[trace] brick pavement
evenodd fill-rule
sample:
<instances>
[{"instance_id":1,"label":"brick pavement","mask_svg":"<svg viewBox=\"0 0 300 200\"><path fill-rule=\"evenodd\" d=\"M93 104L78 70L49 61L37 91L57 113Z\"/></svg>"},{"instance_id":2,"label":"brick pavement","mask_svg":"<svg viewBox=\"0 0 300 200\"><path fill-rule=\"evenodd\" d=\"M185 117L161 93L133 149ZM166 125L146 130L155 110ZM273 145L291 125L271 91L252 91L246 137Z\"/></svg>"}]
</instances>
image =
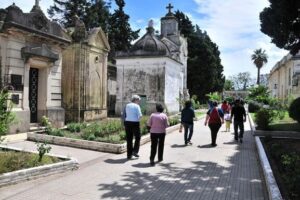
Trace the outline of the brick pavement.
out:
<instances>
[{"instance_id":1,"label":"brick pavement","mask_svg":"<svg viewBox=\"0 0 300 200\"><path fill-rule=\"evenodd\" d=\"M53 146L52 152L57 154L73 156L77 158L81 164L79 169L75 171L26 182L2 188L0 188L0 199L19 200L33 200L37 199L42 200L64 200L123 199L135 199L139 200L150 199L177 199L230 200L239 199L243 200L250 199L254 200L267 199L267 195L261 172L255 147L254 139L250 133L248 122L245 127L246 132L243 144L239 144L233 141L233 137L232 133L222 132L226 127L222 127L218 135L217 142L218 146L214 148L210 148L210 133L208 127L203 127L203 119L195 123L193 142L193 146L187 146L183 145L183 134L176 131L166 137L164 157L164 161L153 167L149 166L150 143L142 146L139 159L127 161L126 154L117 155L70 148ZM22 148L34 148L30 142L14 143L14 145Z\"/></svg>"}]
</instances>

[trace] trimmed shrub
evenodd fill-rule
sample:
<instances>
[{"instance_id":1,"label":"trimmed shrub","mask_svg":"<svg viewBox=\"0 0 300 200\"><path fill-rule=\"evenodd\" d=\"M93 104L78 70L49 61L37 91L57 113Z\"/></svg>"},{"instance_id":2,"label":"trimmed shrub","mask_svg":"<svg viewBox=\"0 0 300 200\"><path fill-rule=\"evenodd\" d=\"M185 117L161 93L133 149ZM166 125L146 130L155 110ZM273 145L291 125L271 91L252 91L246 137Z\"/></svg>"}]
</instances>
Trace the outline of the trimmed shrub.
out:
<instances>
[{"instance_id":1,"label":"trimmed shrub","mask_svg":"<svg viewBox=\"0 0 300 200\"><path fill-rule=\"evenodd\" d=\"M289 108L289 116L293 119L297 121L299 124L300 122L300 97L296 99L291 103L291 104Z\"/></svg>"},{"instance_id":2,"label":"trimmed shrub","mask_svg":"<svg viewBox=\"0 0 300 200\"><path fill-rule=\"evenodd\" d=\"M249 101L248 106L248 112L253 113L257 112L260 108L261 107L260 104L254 101Z\"/></svg>"},{"instance_id":3,"label":"trimmed shrub","mask_svg":"<svg viewBox=\"0 0 300 200\"><path fill-rule=\"evenodd\" d=\"M258 129L265 130L267 130L269 127L269 125L273 120L276 116L276 114L272 109L262 108L256 113L255 117L255 121L258 127Z\"/></svg>"}]
</instances>

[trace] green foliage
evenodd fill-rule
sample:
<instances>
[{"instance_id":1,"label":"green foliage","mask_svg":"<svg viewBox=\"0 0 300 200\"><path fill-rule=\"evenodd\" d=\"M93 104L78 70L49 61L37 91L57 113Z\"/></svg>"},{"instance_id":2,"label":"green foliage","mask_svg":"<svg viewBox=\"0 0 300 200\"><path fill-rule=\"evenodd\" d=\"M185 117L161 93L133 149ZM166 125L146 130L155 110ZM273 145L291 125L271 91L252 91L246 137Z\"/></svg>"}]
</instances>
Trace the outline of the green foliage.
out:
<instances>
[{"instance_id":1,"label":"green foliage","mask_svg":"<svg viewBox=\"0 0 300 200\"><path fill-rule=\"evenodd\" d=\"M267 87L262 85L257 85L259 86L256 86L249 88L249 93L247 97L247 100L252 100L260 103L269 104L270 92Z\"/></svg>"},{"instance_id":2,"label":"green foliage","mask_svg":"<svg viewBox=\"0 0 300 200\"><path fill-rule=\"evenodd\" d=\"M54 157L44 156L40 163L39 160L38 162L39 156L36 154L24 152L6 151L0 149L0 174L28 168L34 167L46 164L50 164L55 163L59 161L59 159Z\"/></svg>"},{"instance_id":3,"label":"green foliage","mask_svg":"<svg viewBox=\"0 0 300 200\"><path fill-rule=\"evenodd\" d=\"M50 152L51 148L51 146L50 146L45 142L43 143L36 143L37 147L37 152L38 150L39 154L38 162L41 162L43 158L43 157L45 154Z\"/></svg>"},{"instance_id":4,"label":"green foliage","mask_svg":"<svg viewBox=\"0 0 300 200\"><path fill-rule=\"evenodd\" d=\"M71 132L80 132L82 129L83 128L87 127L86 126L86 124L84 123L71 123L67 124L67 130L69 130Z\"/></svg>"},{"instance_id":5,"label":"green foliage","mask_svg":"<svg viewBox=\"0 0 300 200\"><path fill-rule=\"evenodd\" d=\"M117 51L126 51L130 48L132 44L131 43L138 38L138 35L140 30L134 31L131 28L129 22L129 15L128 15L124 12L125 2L124 0L115 0L117 8L114 12L114 13L110 15L109 22L108 27L109 25L108 33L109 37L110 51L109 58L112 59Z\"/></svg>"},{"instance_id":6,"label":"green foliage","mask_svg":"<svg viewBox=\"0 0 300 200\"><path fill-rule=\"evenodd\" d=\"M248 112L252 113L256 113L262 106L261 104L255 101L249 101L248 104Z\"/></svg>"},{"instance_id":7,"label":"green foliage","mask_svg":"<svg viewBox=\"0 0 300 200\"><path fill-rule=\"evenodd\" d=\"M0 143L1 141L1 136L2 136L6 135L10 124L14 122L15 116L11 111L13 106L8 99L8 92L5 90L0 90Z\"/></svg>"},{"instance_id":8,"label":"green foliage","mask_svg":"<svg viewBox=\"0 0 300 200\"><path fill-rule=\"evenodd\" d=\"M225 100L229 103L235 102L233 101L235 100L233 96L227 96L229 97L225 97L224 100Z\"/></svg>"},{"instance_id":9,"label":"green foliage","mask_svg":"<svg viewBox=\"0 0 300 200\"><path fill-rule=\"evenodd\" d=\"M279 48L283 48L290 51L291 54L294 55L299 51L300 47L300 22L299 13L300 5L299 1L281 0L270 0L270 6L265 8L260 14L261 28L262 32L270 37L272 42Z\"/></svg>"},{"instance_id":10,"label":"green foliage","mask_svg":"<svg viewBox=\"0 0 300 200\"><path fill-rule=\"evenodd\" d=\"M217 92L213 92L215 93L210 93L205 95L210 99L208 100L220 102L222 98L221 97Z\"/></svg>"},{"instance_id":11,"label":"green foliage","mask_svg":"<svg viewBox=\"0 0 300 200\"><path fill-rule=\"evenodd\" d=\"M48 120L50 119L45 116L42 116L41 121L41 125L43 126L47 126L45 127L50 126L51 126L51 122Z\"/></svg>"},{"instance_id":12,"label":"green foliage","mask_svg":"<svg viewBox=\"0 0 300 200\"><path fill-rule=\"evenodd\" d=\"M220 57L220 52L217 45L213 42L211 40L207 33L207 32L201 30L197 25L193 26L190 20L184 13L180 11L176 11L175 14L176 17L179 22L179 29L182 34L184 34L187 39L188 45L188 50L189 54L187 64L188 68L187 69L187 87L189 88L190 94L194 94L203 102L205 102L206 94L212 91L217 91L222 92L225 80L223 73L223 68Z\"/></svg>"},{"instance_id":13,"label":"green foliage","mask_svg":"<svg viewBox=\"0 0 300 200\"><path fill-rule=\"evenodd\" d=\"M173 126L180 123L180 117L178 116L173 116L175 117L170 117L169 120L170 126Z\"/></svg>"},{"instance_id":14,"label":"green foliage","mask_svg":"<svg viewBox=\"0 0 300 200\"><path fill-rule=\"evenodd\" d=\"M197 95L192 95L191 99L192 107L195 109L199 109L200 108L200 104L198 100L197 99Z\"/></svg>"},{"instance_id":15,"label":"green foliage","mask_svg":"<svg viewBox=\"0 0 300 200\"><path fill-rule=\"evenodd\" d=\"M230 80L226 79L224 85L224 90L226 91L230 91L234 89L234 84L232 80Z\"/></svg>"},{"instance_id":16,"label":"green foliage","mask_svg":"<svg viewBox=\"0 0 300 200\"><path fill-rule=\"evenodd\" d=\"M249 88L249 87L252 83L252 79L250 73L251 72L242 72L235 75L229 77L229 81L231 81L235 90L245 90Z\"/></svg>"},{"instance_id":17,"label":"green foliage","mask_svg":"<svg viewBox=\"0 0 300 200\"><path fill-rule=\"evenodd\" d=\"M300 97L298 97L298 98L294 100L291 104L289 108L289 116L293 119L297 121L299 124L300 122Z\"/></svg>"},{"instance_id":18,"label":"green foliage","mask_svg":"<svg viewBox=\"0 0 300 200\"><path fill-rule=\"evenodd\" d=\"M269 124L276 118L276 112L275 112L271 109L265 108L261 108L255 115L255 123L256 123L258 127L256 128L263 130L267 130L269 128Z\"/></svg>"}]
</instances>

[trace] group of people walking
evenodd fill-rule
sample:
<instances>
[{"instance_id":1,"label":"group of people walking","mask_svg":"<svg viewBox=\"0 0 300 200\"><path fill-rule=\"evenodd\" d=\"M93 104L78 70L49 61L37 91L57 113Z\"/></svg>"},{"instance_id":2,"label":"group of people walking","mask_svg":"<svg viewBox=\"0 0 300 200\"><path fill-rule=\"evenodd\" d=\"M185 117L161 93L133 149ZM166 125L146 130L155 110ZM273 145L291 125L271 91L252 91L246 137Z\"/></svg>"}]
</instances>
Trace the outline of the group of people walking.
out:
<instances>
[{"instance_id":1,"label":"group of people walking","mask_svg":"<svg viewBox=\"0 0 300 200\"><path fill-rule=\"evenodd\" d=\"M226 122L226 130L230 129L230 124L233 119L234 133L234 139L237 141L243 142L244 127L244 123L246 120L246 111L240 99L237 99L231 107L225 100L220 109L217 102L211 102L210 107L206 114L204 125L209 127L211 131L211 146L213 147L217 146L216 140L220 128L224 122L224 115ZM142 114L139 104L141 98L137 95L133 95L130 103L126 105L123 111L122 120L123 118L125 127L127 146L127 159L132 159L132 157L139 157L139 150L141 134L140 131L140 121ZM164 110L163 104L156 104L156 112L152 113L147 123L151 136L151 142L150 165L155 166L155 157L158 149L158 162L163 161L164 144L166 132L166 129L169 125L168 116L163 112ZM191 101L187 100L181 112L181 124L184 130L184 145L192 145L192 141L191 141L193 134L195 114ZM133 137L135 137L135 141L133 146Z\"/></svg>"}]
</instances>

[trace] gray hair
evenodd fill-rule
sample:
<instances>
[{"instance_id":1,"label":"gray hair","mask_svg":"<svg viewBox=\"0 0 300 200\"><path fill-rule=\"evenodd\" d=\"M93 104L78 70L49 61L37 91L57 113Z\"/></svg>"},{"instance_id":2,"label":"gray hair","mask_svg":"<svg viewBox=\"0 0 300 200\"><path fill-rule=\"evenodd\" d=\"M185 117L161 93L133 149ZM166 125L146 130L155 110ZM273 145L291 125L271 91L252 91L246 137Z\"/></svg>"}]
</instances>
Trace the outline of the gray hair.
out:
<instances>
[{"instance_id":1,"label":"gray hair","mask_svg":"<svg viewBox=\"0 0 300 200\"><path fill-rule=\"evenodd\" d=\"M139 95L133 95L131 99L132 102L137 101L135 100L140 100L141 99Z\"/></svg>"}]
</instances>

